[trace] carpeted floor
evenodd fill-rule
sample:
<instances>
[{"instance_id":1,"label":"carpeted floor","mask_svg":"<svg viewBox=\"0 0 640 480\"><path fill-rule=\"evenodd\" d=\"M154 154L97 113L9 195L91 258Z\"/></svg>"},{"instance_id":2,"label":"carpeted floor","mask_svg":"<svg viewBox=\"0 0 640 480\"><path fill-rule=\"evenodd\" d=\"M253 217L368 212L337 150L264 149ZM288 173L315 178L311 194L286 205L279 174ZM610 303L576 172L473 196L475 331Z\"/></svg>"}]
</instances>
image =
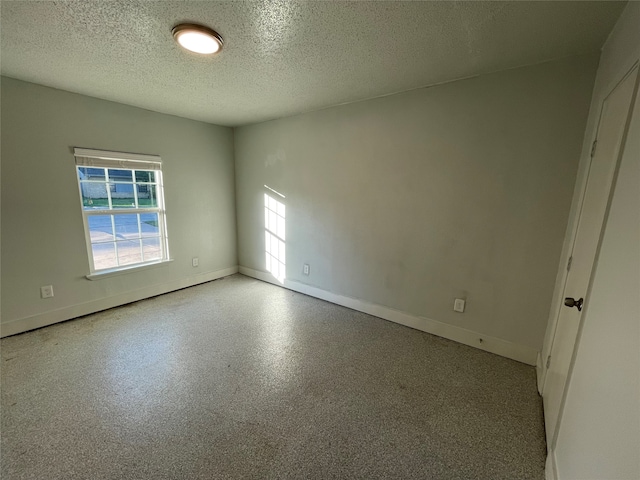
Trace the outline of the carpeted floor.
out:
<instances>
[{"instance_id":1,"label":"carpeted floor","mask_svg":"<svg viewBox=\"0 0 640 480\"><path fill-rule=\"evenodd\" d=\"M311 479L345 478L504 479L544 479L545 448L541 401L535 387L535 368L239 275L234 276L2 340L2 479L149 479L288 478Z\"/></svg>"}]
</instances>

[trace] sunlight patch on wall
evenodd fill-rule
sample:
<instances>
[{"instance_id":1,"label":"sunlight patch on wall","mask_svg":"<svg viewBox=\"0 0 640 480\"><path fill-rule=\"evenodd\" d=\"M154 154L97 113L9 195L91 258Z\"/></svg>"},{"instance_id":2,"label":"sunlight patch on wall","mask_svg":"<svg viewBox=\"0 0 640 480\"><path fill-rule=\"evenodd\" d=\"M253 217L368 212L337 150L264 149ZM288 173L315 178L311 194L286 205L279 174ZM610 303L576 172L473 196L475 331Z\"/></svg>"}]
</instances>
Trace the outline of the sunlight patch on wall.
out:
<instances>
[{"instance_id":1,"label":"sunlight patch on wall","mask_svg":"<svg viewBox=\"0 0 640 480\"><path fill-rule=\"evenodd\" d=\"M266 270L272 274L280 283L284 283L286 276L285 227L285 205L281 202L276 200L268 194L264 194L264 200L265 222L265 248Z\"/></svg>"}]
</instances>

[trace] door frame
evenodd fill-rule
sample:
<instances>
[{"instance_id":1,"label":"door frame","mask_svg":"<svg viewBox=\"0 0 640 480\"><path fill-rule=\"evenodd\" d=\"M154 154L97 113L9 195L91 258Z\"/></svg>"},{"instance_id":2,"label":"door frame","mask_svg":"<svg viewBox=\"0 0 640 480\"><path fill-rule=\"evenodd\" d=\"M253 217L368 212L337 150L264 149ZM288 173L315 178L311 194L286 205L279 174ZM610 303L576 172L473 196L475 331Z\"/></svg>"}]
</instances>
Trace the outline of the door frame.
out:
<instances>
[{"instance_id":1,"label":"door frame","mask_svg":"<svg viewBox=\"0 0 640 480\"><path fill-rule=\"evenodd\" d=\"M615 160L614 171L607 196L605 212L599 234L598 245L589 276L588 288L585 294L585 303L583 308L567 374L567 380L564 386L559 410L554 430L549 437L551 441L546 449L551 452L555 446L559 429L561 424L567 389L570 381L583 328L585 316L588 312L588 301L591 292L595 268L599 257L602 239L609 214L612 198L617 180L632 117L633 108L638 98L638 91L640 87L640 61L635 61L632 66L608 86L599 100L598 106L597 121L589 142L583 149L583 154L588 158L584 163L584 172L579 184L579 193L574 199L576 206L576 214L571 220L571 229L568 229L553 296L553 301L543 349L539 356L537 368L539 393L544 397L546 385L547 359L552 351L559 319L563 306L562 299L568 278L567 264L573 253L587 188L592 161L591 149L599 134L601 125L604 104L617 87L635 72L636 77L626 120L624 126L620 149Z\"/></svg>"}]
</instances>

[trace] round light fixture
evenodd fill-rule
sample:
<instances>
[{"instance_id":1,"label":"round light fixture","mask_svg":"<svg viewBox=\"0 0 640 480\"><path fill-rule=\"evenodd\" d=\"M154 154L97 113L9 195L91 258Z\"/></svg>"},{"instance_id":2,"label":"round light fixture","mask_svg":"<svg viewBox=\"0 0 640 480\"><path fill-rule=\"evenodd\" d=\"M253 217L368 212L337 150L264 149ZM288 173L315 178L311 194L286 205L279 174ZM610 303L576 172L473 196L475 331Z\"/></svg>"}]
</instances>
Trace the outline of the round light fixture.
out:
<instances>
[{"instance_id":1,"label":"round light fixture","mask_svg":"<svg viewBox=\"0 0 640 480\"><path fill-rule=\"evenodd\" d=\"M222 37L215 31L205 26L194 24L180 24L175 26L172 30L173 37L177 41L179 45L188 50L200 54L213 54L218 52L222 49L223 41Z\"/></svg>"}]
</instances>

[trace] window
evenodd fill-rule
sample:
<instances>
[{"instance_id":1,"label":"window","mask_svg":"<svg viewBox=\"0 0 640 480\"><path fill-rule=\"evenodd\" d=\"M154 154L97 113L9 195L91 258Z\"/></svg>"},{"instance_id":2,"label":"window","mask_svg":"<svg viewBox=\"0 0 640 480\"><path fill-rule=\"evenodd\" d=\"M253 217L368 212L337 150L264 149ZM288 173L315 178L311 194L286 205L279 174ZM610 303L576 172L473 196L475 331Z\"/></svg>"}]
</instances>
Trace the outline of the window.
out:
<instances>
[{"instance_id":1,"label":"window","mask_svg":"<svg viewBox=\"0 0 640 480\"><path fill-rule=\"evenodd\" d=\"M168 260L168 251L161 165L161 160L159 156L132 154L75 148L76 167L91 273L104 273Z\"/></svg>"}]
</instances>

